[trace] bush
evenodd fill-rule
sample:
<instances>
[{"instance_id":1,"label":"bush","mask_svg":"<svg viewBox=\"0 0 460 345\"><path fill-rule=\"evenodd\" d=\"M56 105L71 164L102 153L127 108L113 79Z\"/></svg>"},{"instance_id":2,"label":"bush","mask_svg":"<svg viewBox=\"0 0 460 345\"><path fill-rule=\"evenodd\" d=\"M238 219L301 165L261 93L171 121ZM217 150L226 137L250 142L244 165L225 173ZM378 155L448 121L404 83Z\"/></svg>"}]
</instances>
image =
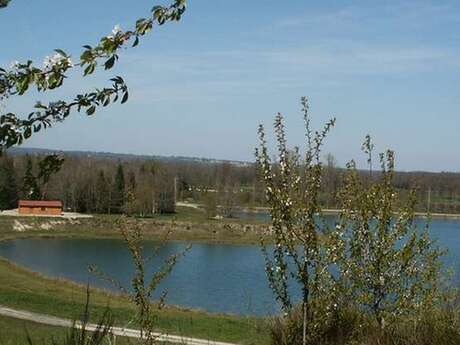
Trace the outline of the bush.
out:
<instances>
[{"instance_id":1,"label":"bush","mask_svg":"<svg viewBox=\"0 0 460 345\"><path fill-rule=\"evenodd\" d=\"M334 313L329 322L322 324L315 337L308 339L307 345L431 345L460 345L460 311L456 309L450 309L445 306L419 316L406 316L398 318L395 322L382 329L379 324L371 314L350 308L343 308ZM273 345L302 345L302 333L303 319L301 307L297 306L288 316L280 316L272 318L270 333Z\"/></svg>"},{"instance_id":2,"label":"bush","mask_svg":"<svg viewBox=\"0 0 460 345\"><path fill-rule=\"evenodd\" d=\"M348 344L355 336L354 334L362 322L360 314L347 308L343 308L335 311L326 318L322 318L326 321L319 324L314 335L310 333L306 343L308 345L325 345L327 344L342 345ZM271 326L270 333L273 345L298 345L303 344L303 314L301 305L297 305L288 315L274 317L271 321ZM316 310L315 315L324 314L324 310Z\"/></svg>"}]
</instances>

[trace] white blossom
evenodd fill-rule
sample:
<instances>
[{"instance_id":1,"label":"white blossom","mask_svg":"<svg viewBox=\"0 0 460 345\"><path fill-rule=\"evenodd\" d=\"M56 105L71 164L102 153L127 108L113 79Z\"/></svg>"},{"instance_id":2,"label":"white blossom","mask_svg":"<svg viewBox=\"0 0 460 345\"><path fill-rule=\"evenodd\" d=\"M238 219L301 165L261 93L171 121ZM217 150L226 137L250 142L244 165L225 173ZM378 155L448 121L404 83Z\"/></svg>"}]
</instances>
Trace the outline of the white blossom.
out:
<instances>
[{"instance_id":1,"label":"white blossom","mask_svg":"<svg viewBox=\"0 0 460 345\"><path fill-rule=\"evenodd\" d=\"M20 61L15 60L11 62L10 65L10 69L13 69L11 70L17 71L20 63L18 62Z\"/></svg>"},{"instance_id":2,"label":"white blossom","mask_svg":"<svg viewBox=\"0 0 460 345\"><path fill-rule=\"evenodd\" d=\"M57 66L65 64L72 66L72 62L70 58L63 55L59 53L55 53L52 57L48 56L45 57L43 63L45 71L46 70L50 70Z\"/></svg>"},{"instance_id":3,"label":"white blossom","mask_svg":"<svg viewBox=\"0 0 460 345\"><path fill-rule=\"evenodd\" d=\"M117 26L116 24L112 30L113 35L117 35L118 33L122 32L122 30L120 26L120 25L117 24Z\"/></svg>"},{"instance_id":4,"label":"white blossom","mask_svg":"<svg viewBox=\"0 0 460 345\"><path fill-rule=\"evenodd\" d=\"M123 30L122 30L120 25L116 24L112 30L112 34L107 36L107 38L111 40L118 35L118 34L123 32Z\"/></svg>"}]
</instances>

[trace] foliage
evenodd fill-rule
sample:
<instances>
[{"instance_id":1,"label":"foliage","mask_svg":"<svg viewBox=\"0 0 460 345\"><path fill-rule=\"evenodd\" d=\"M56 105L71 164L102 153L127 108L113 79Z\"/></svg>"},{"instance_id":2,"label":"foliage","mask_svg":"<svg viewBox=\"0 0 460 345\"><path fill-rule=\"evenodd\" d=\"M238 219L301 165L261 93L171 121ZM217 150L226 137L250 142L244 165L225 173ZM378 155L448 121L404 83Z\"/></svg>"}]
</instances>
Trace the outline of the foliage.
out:
<instances>
[{"instance_id":1,"label":"foliage","mask_svg":"<svg viewBox=\"0 0 460 345\"><path fill-rule=\"evenodd\" d=\"M375 319L359 310L348 308L341 309L334 314L330 323L322 325L322 337L311 345L428 345L436 344L441 345L455 345L460 343L460 310L448 308L444 305L416 318L412 315L400 315L395 322L382 329ZM287 317L278 316L273 318L270 326L272 345L294 345L301 344L301 338L302 316L300 308L297 309Z\"/></svg>"},{"instance_id":2,"label":"foliage","mask_svg":"<svg viewBox=\"0 0 460 345\"><path fill-rule=\"evenodd\" d=\"M109 196L110 192L110 187L104 172L103 170L100 170L97 177L95 189L96 189L96 195L95 206L94 210L98 213L108 213L110 206L110 200Z\"/></svg>"},{"instance_id":3,"label":"foliage","mask_svg":"<svg viewBox=\"0 0 460 345\"><path fill-rule=\"evenodd\" d=\"M302 108L305 124L307 149L302 158L298 148L288 150L282 114L277 114L274 125L278 147L278 160L273 162L268 151L264 128L260 125L259 132L260 146L256 151L257 162L265 187L267 201L272 219L274 247L268 247L262 242L262 248L266 263L266 270L269 283L284 312L288 314L294 309L291 295L293 280L300 286L302 294L303 334L302 339L304 344L316 338L321 324L325 322L330 315L334 304L334 279L330 270L331 260L329 256L330 246L321 238L326 238L328 230L317 215L321 212L319 197L321 188L322 166L320 159L320 152L325 138L335 122L334 119L328 122L320 132L312 132L308 109L308 100L302 97Z\"/></svg>"},{"instance_id":4,"label":"foliage","mask_svg":"<svg viewBox=\"0 0 460 345\"><path fill-rule=\"evenodd\" d=\"M394 184L394 152L388 151L380 156L381 171L378 178L365 183L359 176L356 165L353 161L349 163L344 185L340 193L343 207L337 228L342 234L343 257L339 264L339 268L342 280L351 295L349 299L354 301L359 308L371 311L383 329L385 322L401 314L410 313L418 309L427 310L434 305L438 292L438 281L440 277L440 257L443 252L436 248L428 233L428 223L423 230L418 228L416 222L415 207L416 201L415 192L411 193L408 201L401 205L399 196ZM368 155L368 163L371 165L372 143L368 135L363 145L364 150Z\"/></svg>"},{"instance_id":5,"label":"foliage","mask_svg":"<svg viewBox=\"0 0 460 345\"><path fill-rule=\"evenodd\" d=\"M309 339L308 344L315 345L340 345L351 344L351 340L356 338L355 334L360 328L364 322L361 318L360 314L347 309L335 310L326 322L319 324L317 332L318 336L314 339ZM302 344L302 337L303 317L302 308L296 306L287 316L276 316L271 319L270 326L272 345L293 345Z\"/></svg>"},{"instance_id":6,"label":"foliage","mask_svg":"<svg viewBox=\"0 0 460 345\"><path fill-rule=\"evenodd\" d=\"M112 208L111 212L120 213L122 212L125 199L125 179L123 165L120 163L118 163L115 176L111 198L111 208Z\"/></svg>"},{"instance_id":7,"label":"foliage","mask_svg":"<svg viewBox=\"0 0 460 345\"><path fill-rule=\"evenodd\" d=\"M64 158L54 154L51 155L48 155L38 160L38 170L37 174L34 174L33 169L33 162L30 156L27 156L26 161L26 167L23 180L23 186L22 188L24 197L31 200L47 199L47 190L48 184L52 176L58 172L59 172L64 162Z\"/></svg>"},{"instance_id":8,"label":"foliage","mask_svg":"<svg viewBox=\"0 0 460 345\"><path fill-rule=\"evenodd\" d=\"M61 87L67 77L66 75L71 69L82 68L84 77L94 73L98 65L102 65L105 70L111 69L119 58L118 51L129 43L134 47L138 45L140 38L152 29L154 24L162 25L168 21L179 21L186 8L186 0L176 0L169 6L153 6L149 18L142 18L137 20L132 30L124 31L118 26L113 29L111 34L101 38L98 44L93 47L89 45L85 45L79 61L74 63L69 55L61 49L56 49L53 57L46 57L42 68L35 66L31 60L22 63L14 61L9 69L0 68L0 100L5 100L14 95L22 96L34 85L37 91L43 92ZM105 106L120 99L122 104L128 100L128 89L123 79L118 76L111 79L113 83L111 87L100 89L90 92L79 94L71 101L58 100L47 105L37 102L35 109L25 119L13 113L7 113L0 116L0 149L20 144L37 132L67 118L72 110L85 111L88 116L95 113L97 107Z\"/></svg>"},{"instance_id":9,"label":"foliage","mask_svg":"<svg viewBox=\"0 0 460 345\"><path fill-rule=\"evenodd\" d=\"M262 184L258 182L254 164L230 165L227 172L222 168L226 162L209 162L198 160L184 160L180 159L139 157L132 159L123 155L68 153L59 154L66 159L60 171L52 176L47 187L47 198L61 200L67 208L77 212L100 213L108 213L108 207L118 163L121 159L126 176L126 182L129 190L125 194L131 215L148 216L152 214L153 200L159 196L155 191L163 192L171 204L174 200L173 177L178 176L178 201L187 200L192 203L207 205L211 196L215 199L216 206L226 205L224 190L232 187L235 192L231 199L234 206L251 207L267 206ZM409 199L411 187L416 186L417 212L425 212L427 208L427 189L431 188L431 198L430 209L435 212L460 213L460 174L448 173L399 172L394 171L394 183L402 203ZM343 186L345 169L337 167L333 157L329 155L324 158L322 185L319 199L321 208L340 209L338 190ZM11 149L7 151L14 164L19 185L18 193L21 194L22 180L25 173L26 157L22 150ZM35 165L45 155L34 152L32 157ZM369 179L369 172L364 169L357 172L362 179ZM156 164L156 177L150 173L150 164ZM136 188L131 188L130 173L134 174ZM132 192L134 199L128 198L128 192ZM102 171L104 178L101 182L99 176ZM380 172L374 171L374 177L378 177Z\"/></svg>"},{"instance_id":10,"label":"foliage","mask_svg":"<svg viewBox=\"0 0 460 345\"><path fill-rule=\"evenodd\" d=\"M208 219L216 218L217 214L217 202L215 193L211 193L207 192L204 198L204 208L206 215Z\"/></svg>"},{"instance_id":11,"label":"foliage","mask_svg":"<svg viewBox=\"0 0 460 345\"><path fill-rule=\"evenodd\" d=\"M0 157L0 210L7 209L11 209L17 206L18 195L16 179L16 175L14 166L14 162L11 158L4 154L3 157Z\"/></svg>"},{"instance_id":12,"label":"foliage","mask_svg":"<svg viewBox=\"0 0 460 345\"><path fill-rule=\"evenodd\" d=\"M0 8L2 8L7 7L10 1L11 0L0 0Z\"/></svg>"},{"instance_id":13,"label":"foliage","mask_svg":"<svg viewBox=\"0 0 460 345\"><path fill-rule=\"evenodd\" d=\"M33 172L33 163L31 157L27 155L26 162L26 167L23 180L22 191L24 196L29 199L34 200L40 200L41 193L38 185L37 180Z\"/></svg>"},{"instance_id":14,"label":"foliage","mask_svg":"<svg viewBox=\"0 0 460 345\"><path fill-rule=\"evenodd\" d=\"M276 344L313 344L342 343L334 334L341 334L342 339L349 331L358 332L362 326L371 329L377 325L381 331L375 330L376 343L388 338L401 322L418 324L424 316L439 310L440 292L438 281L440 277L440 257L442 253L428 236L428 225L423 229L417 228L415 211L416 199L414 191L402 204L394 183L394 153L390 151L380 155L381 172L374 177L372 170L372 157L373 145L369 135L362 146L370 166L368 176L359 173L354 162L349 163L339 195L342 211L335 228L331 228L322 217L319 199L324 172L320 159L321 146L335 120L328 123L321 132L313 132L310 128L307 99L302 99L306 131L307 151L301 158L298 148L288 149L282 115L275 116L275 130L278 147L278 160L272 161L268 152L264 129L259 128L260 146L256 153L257 161L265 187L267 200L272 218L273 247L262 245L269 284L285 313L283 317L275 322L272 331L272 338ZM300 305L295 306L291 294L299 285L302 293ZM443 330L448 332L449 324L445 324ZM405 339L401 344L408 344Z\"/></svg>"},{"instance_id":15,"label":"foliage","mask_svg":"<svg viewBox=\"0 0 460 345\"><path fill-rule=\"evenodd\" d=\"M44 199L48 196L46 194L47 192L47 187L51 177L58 172L59 172L64 162L64 158L55 154L51 154L53 155L48 155L38 162L38 172L37 179L40 183L42 192L41 198Z\"/></svg>"}]
</instances>

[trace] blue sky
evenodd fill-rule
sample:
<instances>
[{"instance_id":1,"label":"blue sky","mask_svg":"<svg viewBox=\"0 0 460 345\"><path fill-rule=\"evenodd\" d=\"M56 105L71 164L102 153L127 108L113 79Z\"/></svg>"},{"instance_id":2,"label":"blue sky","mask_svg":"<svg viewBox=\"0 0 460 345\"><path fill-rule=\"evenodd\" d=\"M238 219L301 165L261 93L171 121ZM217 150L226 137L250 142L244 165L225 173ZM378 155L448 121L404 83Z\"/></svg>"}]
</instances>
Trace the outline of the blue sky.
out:
<instances>
[{"instance_id":1,"label":"blue sky","mask_svg":"<svg viewBox=\"0 0 460 345\"><path fill-rule=\"evenodd\" d=\"M289 140L294 145L303 145L303 131L299 100L302 95L309 96L313 121L318 126L332 116L338 118L324 151L335 155L340 165L353 158L365 162L359 148L366 133L373 135L377 150L394 149L397 155L397 168L403 170L460 171L459 147L460 119L460 1L290 1L190 0L188 10L180 23L167 24L146 36L137 48L122 51L120 61L113 70L85 79L76 74L58 91L45 94L30 93L27 97L11 98L2 111L28 112L36 100L70 99L77 91L105 86L112 75L123 75L130 88L130 100L127 104L111 106L90 118L79 114L28 141L26 146L59 149L90 150L145 154L195 156L252 161L258 124L263 123L269 130L276 111L285 114ZM116 23L128 30L137 18L145 16L156 1L108 1L13 0L8 8L0 11L0 29L3 34L0 65L8 66L12 60L32 59L39 63L56 48L63 48L77 58L83 44L95 44L100 37L108 34Z\"/></svg>"}]
</instances>

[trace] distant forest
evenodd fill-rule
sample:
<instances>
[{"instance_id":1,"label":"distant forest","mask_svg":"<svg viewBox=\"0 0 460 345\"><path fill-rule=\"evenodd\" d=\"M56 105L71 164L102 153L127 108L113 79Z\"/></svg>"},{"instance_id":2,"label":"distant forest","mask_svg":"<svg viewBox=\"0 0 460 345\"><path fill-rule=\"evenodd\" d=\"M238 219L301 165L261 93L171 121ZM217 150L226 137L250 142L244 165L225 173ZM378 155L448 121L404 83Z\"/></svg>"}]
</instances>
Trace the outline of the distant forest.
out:
<instances>
[{"instance_id":1,"label":"distant forest","mask_svg":"<svg viewBox=\"0 0 460 345\"><path fill-rule=\"evenodd\" d=\"M47 162L45 153L40 151L19 152L15 151L0 156L0 209L16 208L18 199L57 199L62 201L66 211L105 214L124 213L142 216L148 216L154 213L174 213L176 201L185 201L204 205L209 216L220 215L230 217L239 206L251 208L265 206L265 199L262 187L258 181L257 172L253 164L198 159L174 158L152 158L127 155L79 153L64 153L53 160ZM411 188L416 188L418 199L417 210L421 212L460 213L460 173L398 172L395 177L395 183L404 198ZM324 208L340 208L336 198L342 182L343 169L336 167L334 157L329 155L325 159L321 202ZM378 173L370 175L368 171L360 172L368 178L378 178Z\"/></svg>"}]
</instances>

